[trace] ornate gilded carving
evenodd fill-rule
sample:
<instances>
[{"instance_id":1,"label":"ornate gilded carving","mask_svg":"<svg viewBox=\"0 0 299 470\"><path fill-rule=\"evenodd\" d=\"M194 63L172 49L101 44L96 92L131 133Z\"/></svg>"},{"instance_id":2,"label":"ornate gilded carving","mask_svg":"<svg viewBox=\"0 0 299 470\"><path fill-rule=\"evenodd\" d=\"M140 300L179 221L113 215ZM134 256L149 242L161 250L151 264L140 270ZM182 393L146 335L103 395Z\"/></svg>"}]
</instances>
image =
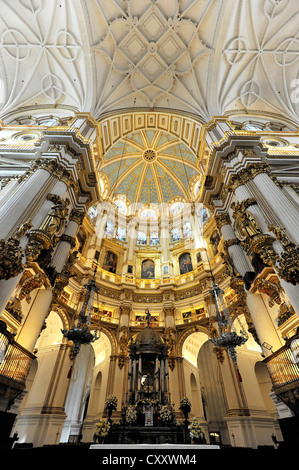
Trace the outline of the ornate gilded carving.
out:
<instances>
[{"instance_id":1,"label":"ornate gilded carving","mask_svg":"<svg viewBox=\"0 0 299 470\"><path fill-rule=\"evenodd\" d=\"M265 279L261 277L259 277L255 279L253 283L253 287L255 288L261 293L268 295L269 299L269 306L272 307L275 303L279 306L282 302L282 301L280 293L281 291L281 287L278 282L272 282L269 280Z\"/></svg>"},{"instance_id":2,"label":"ornate gilded carving","mask_svg":"<svg viewBox=\"0 0 299 470\"><path fill-rule=\"evenodd\" d=\"M262 259L264 263L270 266L275 266L276 262L279 257L277 253L273 250L273 243L275 240L275 238L267 234L258 234L250 241L249 245L251 250L255 253L259 254ZM247 242L245 242L244 247L246 250Z\"/></svg>"},{"instance_id":3,"label":"ornate gilded carving","mask_svg":"<svg viewBox=\"0 0 299 470\"><path fill-rule=\"evenodd\" d=\"M224 213L220 214L217 214L215 217L216 224L218 229L220 230L224 225L231 225L231 221L228 213Z\"/></svg>"},{"instance_id":4,"label":"ornate gilded carving","mask_svg":"<svg viewBox=\"0 0 299 470\"><path fill-rule=\"evenodd\" d=\"M70 277L72 276L72 269L74 264L78 258L78 253L79 252L75 251L71 253L70 254L61 272L56 274L54 283L53 292L54 295L59 295L66 286L68 285Z\"/></svg>"},{"instance_id":5,"label":"ornate gilded carving","mask_svg":"<svg viewBox=\"0 0 299 470\"><path fill-rule=\"evenodd\" d=\"M278 326L280 326L296 313L294 309L291 305L287 305L286 302L282 302L279 309L278 320Z\"/></svg>"},{"instance_id":6,"label":"ornate gilded carving","mask_svg":"<svg viewBox=\"0 0 299 470\"><path fill-rule=\"evenodd\" d=\"M25 234L32 226L30 219L29 221L20 226L16 231L9 239L5 240L4 239L0 240L0 279L5 279L7 280L14 277L22 272L23 268L22 259L24 255L23 249L20 246L20 240Z\"/></svg>"},{"instance_id":7,"label":"ornate gilded carving","mask_svg":"<svg viewBox=\"0 0 299 470\"><path fill-rule=\"evenodd\" d=\"M250 204L251 205L256 203L252 198L241 203L234 202L230 205L233 210L233 217L235 221L235 229L237 234L241 240L253 237L258 234L262 233L262 232L257 223L254 216L250 212L246 211Z\"/></svg>"},{"instance_id":8,"label":"ornate gilded carving","mask_svg":"<svg viewBox=\"0 0 299 470\"><path fill-rule=\"evenodd\" d=\"M299 246L292 242L286 235L283 230L276 226L270 224L269 229L276 235L276 239L280 241L284 249L283 253L279 256L277 256L277 271L280 277L287 282L288 282L296 286L299 282Z\"/></svg>"},{"instance_id":9,"label":"ornate gilded carving","mask_svg":"<svg viewBox=\"0 0 299 470\"><path fill-rule=\"evenodd\" d=\"M70 221L74 221L75 222L80 226L83 222L84 216L85 218L85 213L79 210L75 209L73 209L70 214L69 219Z\"/></svg>"},{"instance_id":10,"label":"ornate gilded carving","mask_svg":"<svg viewBox=\"0 0 299 470\"><path fill-rule=\"evenodd\" d=\"M68 213L67 205L68 206L70 202L68 199L64 200L57 196L50 198L48 195L48 199L52 201L54 204L48 213L45 219L39 228L39 230L47 233L51 237L54 235L58 237L63 234L62 233L65 225L65 221Z\"/></svg>"},{"instance_id":11,"label":"ornate gilded carving","mask_svg":"<svg viewBox=\"0 0 299 470\"><path fill-rule=\"evenodd\" d=\"M47 250L50 248L55 246L58 240L59 236L61 236L63 232L68 211L67 206L70 204L68 199L64 200L56 195L49 194L46 198L54 203L41 225L38 229L31 230L27 235L29 240L25 251L27 260L31 262L36 260L41 253L42 250Z\"/></svg>"},{"instance_id":12,"label":"ornate gilded carving","mask_svg":"<svg viewBox=\"0 0 299 470\"><path fill-rule=\"evenodd\" d=\"M256 177L258 174L263 173L271 174L269 165L261 162L259 163L251 163L248 167L241 170L236 174L232 176L230 184L227 185L227 190L235 191L236 188L241 185L245 185L249 181ZM252 156L256 157L252 151L248 150L243 150L243 155L252 157Z\"/></svg>"},{"instance_id":13,"label":"ornate gilded carving","mask_svg":"<svg viewBox=\"0 0 299 470\"><path fill-rule=\"evenodd\" d=\"M69 235L63 234L62 235L60 238L60 241L62 241L66 242L70 244L71 248L74 248L76 244L76 242L75 238Z\"/></svg>"}]
</instances>

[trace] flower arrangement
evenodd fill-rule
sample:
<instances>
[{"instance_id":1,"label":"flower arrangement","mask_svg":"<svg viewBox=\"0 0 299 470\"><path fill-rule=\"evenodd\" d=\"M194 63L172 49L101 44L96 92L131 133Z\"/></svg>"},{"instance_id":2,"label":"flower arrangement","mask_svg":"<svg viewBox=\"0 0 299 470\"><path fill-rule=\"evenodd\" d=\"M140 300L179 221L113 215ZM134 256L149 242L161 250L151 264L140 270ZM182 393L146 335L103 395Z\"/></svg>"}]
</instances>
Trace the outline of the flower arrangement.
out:
<instances>
[{"instance_id":1,"label":"flower arrangement","mask_svg":"<svg viewBox=\"0 0 299 470\"><path fill-rule=\"evenodd\" d=\"M203 431L201 425L200 427L199 419L195 417L193 417L188 427L190 434L191 439L198 439L202 437L203 435Z\"/></svg>"},{"instance_id":2,"label":"flower arrangement","mask_svg":"<svg viewBox=\"0 0 299 470\"><path fill-rule=\"evenodd\" d=\"M105 407L107 410L116 410L117 408L117 397L114 395L109 395L106 400Z\"/></svg>"},{"instance_id":3,"label":"flower arrangement","mask_svg":"<svg viewBox=\"0 0 299 470\"><path fill-rule=\"evenodd\" d=\"M109 421L103 418L97 423L94 438L97 438L99 441L101 437L102 441L108 434L109 433L110 425Z\"/></svg>"},{"instance_id":4,"label":"flower arrangement","mask_svg":"<svg viewBox=\"0 0 299 470\"><path fill-rule=\"evenodd\" d=\"M172 409L168 406L166 405L162 405L160 409L160 419L165 423L169 423L172 421L173 417Z\"/></svg>"},{"instance_id":5,"label":"flower arrangement","mask_svg":"<svg viewBox=\"0 0 299 470\"><path fill-rule=\"evenodd\" d=\"M134 424L136 422L137 418L137 409L135 405L128 405L125 410L125 422L130 425Z\"/></svg>"},{"instance_id":6,"label":"flower arrangement","mask_svg":"<svg viewBox=\"0 0 299 470\"><path fill-rule=\"evenodd\" d=\"M190 400L186 397L183 397L180 402L180 407L179 407L183 412L187 411L185 412L190 412L191 410L191 404Z\"/></svg>"}]
</instances>

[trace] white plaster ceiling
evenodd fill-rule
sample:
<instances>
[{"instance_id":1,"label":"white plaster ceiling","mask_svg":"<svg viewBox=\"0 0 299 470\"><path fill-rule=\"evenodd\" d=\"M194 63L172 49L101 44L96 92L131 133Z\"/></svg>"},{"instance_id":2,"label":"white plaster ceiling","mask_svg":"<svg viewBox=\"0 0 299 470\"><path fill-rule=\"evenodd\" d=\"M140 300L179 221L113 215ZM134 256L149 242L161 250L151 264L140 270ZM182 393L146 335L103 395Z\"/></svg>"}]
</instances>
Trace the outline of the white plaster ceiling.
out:
<instances>
[{"instance_id":1,"label":"white plaster ceiling","mask_svg":"<svg viewBox=\"0 0 299 470\"><path fill-rule=\"evenodd\" d=\"M299 45L298 28L299 6L298 0L50 0L0 0L0 119L19 108L52 107L89 112L97 118L108 112L117 112L126 108L157 108L174 109L197 115L208 121L214 115L242 113L265 113L281 115L298 123Z\"/></svg>"}]
</instances>

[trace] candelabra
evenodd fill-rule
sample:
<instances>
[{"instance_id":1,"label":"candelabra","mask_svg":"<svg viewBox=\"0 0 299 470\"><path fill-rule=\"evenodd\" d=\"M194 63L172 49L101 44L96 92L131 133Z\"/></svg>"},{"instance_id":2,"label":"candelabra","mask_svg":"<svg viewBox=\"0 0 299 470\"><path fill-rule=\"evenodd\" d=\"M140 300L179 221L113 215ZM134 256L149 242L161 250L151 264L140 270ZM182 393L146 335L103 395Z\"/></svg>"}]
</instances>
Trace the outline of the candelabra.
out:
<instances>
[{"instance_id":1,"label":"candelabra","mask_svg":"<svg viewBox=\"0 0 299 470\"><path fill-rule=\"evenodd\" d=\"M94 300L95 293L99 292L93 277L88 284L83 285L87 291L84 300L83 305L78 317L77 323L69 330L61 330L63 334L68 340L73 342L72 355L72 359L75 359L78 354L79 354L81 346L84 344L89 344L95 341L99 338L97 329L93 335L89 328L91 324L91 316ZM94 276L95 276L96 269L95 268Z\"/></svg>"},{"instance_id":2,"label":"candelabra","mask_svg":"<svg viewBox=\"0 0 299 470\"><path fill-rule=\"evenodd\" d=\"M237 367L237 361L236 346L240 346L248 340L248 336L240 323L240 335L236 332L234 327L227 307L223 298L223 292L219 286L213 281L213 286L210 292L214 300L216 311L216 320L218 324L219 330L219 336L210 340L218 349L222 347L227 349L230 356L234 362ZM227 331L229 326L231 331Z\"/></svg>"}]
</instances>

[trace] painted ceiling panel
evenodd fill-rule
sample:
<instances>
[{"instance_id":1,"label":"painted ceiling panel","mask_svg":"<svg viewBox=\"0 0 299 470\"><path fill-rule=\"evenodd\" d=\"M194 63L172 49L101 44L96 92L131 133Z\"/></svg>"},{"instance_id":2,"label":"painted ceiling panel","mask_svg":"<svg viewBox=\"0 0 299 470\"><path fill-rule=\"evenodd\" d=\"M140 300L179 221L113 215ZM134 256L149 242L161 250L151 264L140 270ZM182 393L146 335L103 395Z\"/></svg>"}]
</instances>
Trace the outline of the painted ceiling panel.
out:
<instances>
[{"instance_id":1,"label":"painted ceiling panel","mask_svg":"<svg viewBox=\"0 0 299 470\"><path fill-rule=\"evenodd\" d=\"M181 197L188 201L190 195L189 188L191 179L199 173L195 165L196 159L193 153L183 144L178 144L177 138L165 132L149 129L129 134L124 140L120 140L111 147L104 157L105 162L99 173L105 174L110 181L110 196L118 194L126 196L131 202L139 202L143 204L154 204L166 202L175 197Z\"/></svg>"}]
</instances>

